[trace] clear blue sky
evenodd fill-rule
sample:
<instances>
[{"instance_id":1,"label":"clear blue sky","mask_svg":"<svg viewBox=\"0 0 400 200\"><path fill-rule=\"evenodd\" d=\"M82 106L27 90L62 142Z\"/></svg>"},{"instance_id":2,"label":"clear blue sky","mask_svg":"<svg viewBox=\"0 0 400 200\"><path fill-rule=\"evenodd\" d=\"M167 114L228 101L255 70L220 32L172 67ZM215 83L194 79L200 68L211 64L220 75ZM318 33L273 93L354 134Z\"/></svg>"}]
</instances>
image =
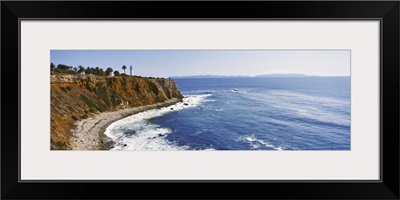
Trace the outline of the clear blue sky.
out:
<instances>
[{"instance_id":1,"label":"clear blue sky","mask_svg":"<svg viewBox=\"0 0 400 200\"><path fill-rule=\"evenodd\" d=\"M104 69L110 67L123 73L122 64L127 66L126 74L129 74L129 67L133 65L133 72L135 75L159 77L199 75L247 75L252 76L257 75L277 73L296 73L309 75L330 76L350 76L350 50L315 51L281 50L282 51L252 50L51 50L51 62L55 64L64 64L76 67L76 66L81 65L85 67L100 67Z\"/></svg>"}]
</instances>

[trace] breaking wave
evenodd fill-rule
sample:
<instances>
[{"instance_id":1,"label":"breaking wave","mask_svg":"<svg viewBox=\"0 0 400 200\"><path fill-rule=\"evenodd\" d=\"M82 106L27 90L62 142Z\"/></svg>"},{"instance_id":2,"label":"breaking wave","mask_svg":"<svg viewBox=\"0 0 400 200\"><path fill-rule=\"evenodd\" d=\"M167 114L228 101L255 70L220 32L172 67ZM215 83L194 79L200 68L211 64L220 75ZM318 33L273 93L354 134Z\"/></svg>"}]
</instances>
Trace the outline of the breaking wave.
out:
<instances>
[{"instance_id":1,"label":"breaking wave","mask_svg":"<svg viewBox=\"0 0 400 200\"><path fill-rule=\"evenodd\" d=\"M168 128L160 127L159 125L151 123L149 120L169 113L185 109L195 108L205 101L206 98L213 94L203 94L201 95L189 95L184 97L182 102L170 106L157 109L154 109L138 113L115 122L108 126L105 132L105 134L115 142L113 148L110 150L187 150L189 146L180 146L175 142L169 141L164 137L173 132Z\"/></svg>"},{"instance_id":2,"label":"breaking wave","mask_svg":"<svg viewBox=\"0 0 400 200\"><path fill-rule=\"evenodd\" d=\"M269 141L262 140L258 138L253 134L249 134L241 136L236 139L237 142L242 142L246 143L252 147L250 148L256 149L260 149L263 147L265 147L280 151L284 150L284 148L280 146L276 146L268 142Z\"/></svg>"}]
</instances>

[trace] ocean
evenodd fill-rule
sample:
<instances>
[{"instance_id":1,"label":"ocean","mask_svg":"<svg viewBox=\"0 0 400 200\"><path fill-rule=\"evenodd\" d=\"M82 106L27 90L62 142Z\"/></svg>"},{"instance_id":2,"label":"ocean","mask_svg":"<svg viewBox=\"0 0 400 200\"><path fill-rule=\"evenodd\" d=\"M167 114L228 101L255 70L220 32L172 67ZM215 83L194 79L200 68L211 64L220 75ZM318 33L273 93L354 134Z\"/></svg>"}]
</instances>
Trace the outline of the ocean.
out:
<instances>
[{"instance_id":1,"label":"ocean","mask_svg":"<svg viewBox=\"0 0 400 200\"><path fill-rule=\"evenodd\" d=\"M106 130L105 134L116 143L111 150L279 150L350 150L350 77L265 77L263 78L179 78L175 80L184 97L183 102L167 107L147 111L130 116L113 123Z\"/></svg>"}]
</instances>

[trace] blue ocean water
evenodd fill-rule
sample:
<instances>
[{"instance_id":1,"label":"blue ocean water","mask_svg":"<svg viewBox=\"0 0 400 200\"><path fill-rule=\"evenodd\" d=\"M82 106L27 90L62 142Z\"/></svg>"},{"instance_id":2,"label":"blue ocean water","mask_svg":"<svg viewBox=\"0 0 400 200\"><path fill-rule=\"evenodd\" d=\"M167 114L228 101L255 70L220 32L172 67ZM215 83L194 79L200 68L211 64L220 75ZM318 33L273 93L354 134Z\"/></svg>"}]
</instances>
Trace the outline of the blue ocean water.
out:
<instances>
[{"instance_id":1,"label":"blue ocean water","mask_svg":"<svg viewBox=\"0 0 400 200\"><path fill-rule=\"evenodd\" d=\"M116 142L113 150L350 150L350 77L267 77L263 78L181 78L175 80L184 97L184 102L165 108L152 110L131 116L111 124L106 130L106 134Z\"/></svg>"}]
</instances>

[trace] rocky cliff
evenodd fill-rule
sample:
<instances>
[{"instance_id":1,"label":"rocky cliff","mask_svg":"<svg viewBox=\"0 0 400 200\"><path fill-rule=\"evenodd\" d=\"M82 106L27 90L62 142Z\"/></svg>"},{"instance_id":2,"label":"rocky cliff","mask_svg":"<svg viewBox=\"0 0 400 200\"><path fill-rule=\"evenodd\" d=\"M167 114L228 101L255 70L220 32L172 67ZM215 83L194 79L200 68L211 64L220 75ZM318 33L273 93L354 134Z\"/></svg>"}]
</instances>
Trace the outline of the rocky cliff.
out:
<instances>
[{"instance_id":1,"label":"rocky cliff","mask_svg":"<svg viewBox=\"0 0 400 200\"><path fill-rule=\"evenodd\" d=\"M111 111L153 104L163 102L172 98L182 99L182 96L175 82L171 80L165 79L122 76L112 77L102 77L87 75L51 75L51 145L51 149L69 149L70 145L71 130L75 128L75 122L79 120L87 118L91 116L102 112Z\"/></svg>"}]
</instances>

